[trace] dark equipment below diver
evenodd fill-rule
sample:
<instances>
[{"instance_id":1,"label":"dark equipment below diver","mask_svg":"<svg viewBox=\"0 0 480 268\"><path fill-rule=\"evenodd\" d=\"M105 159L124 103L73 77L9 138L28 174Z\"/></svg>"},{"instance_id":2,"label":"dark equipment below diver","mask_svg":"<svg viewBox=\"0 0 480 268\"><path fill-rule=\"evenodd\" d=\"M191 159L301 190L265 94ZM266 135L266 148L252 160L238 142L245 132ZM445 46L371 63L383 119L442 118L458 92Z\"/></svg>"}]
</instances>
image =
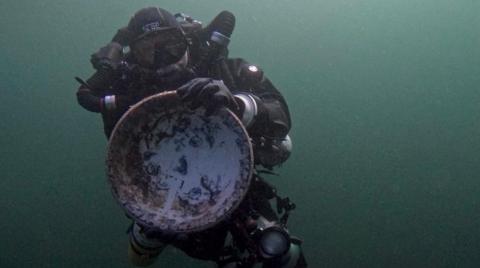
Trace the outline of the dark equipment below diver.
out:
<instances>
[{"instance_id":1,"label":"dark equipment below diver","mask_svg":"<svg viewBox=\"0 0 480 268\"><path fill-rule=\"evenodd\" d=\"M290 235L286 227L288 216L291 210L295 209L295 205L287 198L283 198L278 195L275 187L257 174L252 182L253 190L246 198L233 217L230 232L232 236L231 244L225 248L225 254L217 261L218 267L225 268L249 268L253 267L258 263L263 263L263 268L302 268L307 267L301 248L302 241L299 239ZM282 214L279 220L277 214L270 210L269 200L276 200L277 213ZM257 194L262 194L263 200L256 198Z\"/></svg>"}]
</instances>

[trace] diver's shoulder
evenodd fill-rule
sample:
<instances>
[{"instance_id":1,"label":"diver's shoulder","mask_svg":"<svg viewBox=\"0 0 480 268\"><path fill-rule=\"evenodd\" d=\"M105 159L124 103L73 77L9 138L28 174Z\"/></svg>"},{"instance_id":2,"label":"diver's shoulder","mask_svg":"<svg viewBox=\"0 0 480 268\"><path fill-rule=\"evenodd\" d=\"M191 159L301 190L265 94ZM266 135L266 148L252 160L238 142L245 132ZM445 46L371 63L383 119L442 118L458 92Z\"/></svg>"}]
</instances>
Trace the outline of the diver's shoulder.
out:
<instances>
[{"instance_id":1,"label":"diver's shoulder","mask_svg":"<svg viewBox=\"0 0 480 268\"><path fill-rule=\"evenodd\" d=\"M227 58L226 61L227 65L231 71L233 71L237 70L243 66L244 64L248 64L248 62L243 58L236 57L234 58Z\"/></svg>"},{"instance_id":2,"label":"diver's shoulder","mask_svg":"<svg viewBox=\"0 0 480 268\"><path fill-rule=\"evenodd\" d=\"M259 76L257 75L263 76L263 70L257 64L249 62L243 58L239 57L235 58L230 58L226 59L227 64L231 72L237 76L242 76L246 75L248 76L252 75Z\"/></svg>"}]
</instances>

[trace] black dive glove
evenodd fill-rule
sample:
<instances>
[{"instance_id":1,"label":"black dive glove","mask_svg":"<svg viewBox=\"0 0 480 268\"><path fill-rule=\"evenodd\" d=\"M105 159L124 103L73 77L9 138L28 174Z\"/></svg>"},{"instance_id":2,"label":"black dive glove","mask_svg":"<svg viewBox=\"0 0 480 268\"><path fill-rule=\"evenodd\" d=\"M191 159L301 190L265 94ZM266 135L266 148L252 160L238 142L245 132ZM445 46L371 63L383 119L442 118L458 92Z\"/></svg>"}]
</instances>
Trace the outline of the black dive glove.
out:
<instances>
[{"instance_id":1,"label":"black dive glove","mask_svg":"<svg viewBox=\"0 0 480 268\"><path fill-rule=\"evenodd\" d=\"M93 66L96 70L104 70L112 72L116 71L123 58L123 47L119 43L111 42L105 46L101 48L95 53L91 55L91 62Z\"/></svg>"},{"instance_id":2,"label":"black dive glove","mask_svg":"<svg viewBox=\"0 0 480 268\"><path fill-rule=\"evenodd\" d=\"M222 80L215 80L211 78L195 78L177 89L177 93L182 100L189 103L190 108L195 109L201 106L205 107L207 115L211 114L217 109L221 107L226 107L236 111L238 110L238 106L233 95Z\"/></svg>"}]
</instances>

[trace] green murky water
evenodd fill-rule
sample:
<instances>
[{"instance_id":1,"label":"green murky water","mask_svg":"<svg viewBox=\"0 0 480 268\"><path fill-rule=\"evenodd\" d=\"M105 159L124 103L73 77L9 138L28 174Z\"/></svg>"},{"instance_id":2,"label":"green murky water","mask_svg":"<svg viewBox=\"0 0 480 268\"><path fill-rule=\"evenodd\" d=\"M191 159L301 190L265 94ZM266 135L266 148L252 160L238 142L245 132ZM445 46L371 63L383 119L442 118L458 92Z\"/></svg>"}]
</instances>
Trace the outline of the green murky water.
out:
<instances>
[{"instance_id":1,"label":"green murky water","mask_svg":"<svg viewBox=\"0 0 480 268\"><path fill-rule=\"evenodd\" d=\"M346 0L144 1L45 0L41 1L1 0L0 5L0 172L0 267L127 267L127 221L111 196L104 175L105 140L99 116L84 111L76 104L74 76L87 77L92 71L89 62L89 55L108 41L119 27L125 25L132 14L141 7L157 5L174 12L182 11L206 23L224 8L231 11L237 16L237 25L231 46L231 55L243 57L261 66L288 99L293 119L294 152L288 163L280 170L281 176L269 178L298 204L290 222L291 232L305 239L304 250L311 267L479 267L480 260L480 0L448 0ZM182 252L171 249L163 254L156 267L211 267L186 257Z\"/></svg>"}]
</instances>

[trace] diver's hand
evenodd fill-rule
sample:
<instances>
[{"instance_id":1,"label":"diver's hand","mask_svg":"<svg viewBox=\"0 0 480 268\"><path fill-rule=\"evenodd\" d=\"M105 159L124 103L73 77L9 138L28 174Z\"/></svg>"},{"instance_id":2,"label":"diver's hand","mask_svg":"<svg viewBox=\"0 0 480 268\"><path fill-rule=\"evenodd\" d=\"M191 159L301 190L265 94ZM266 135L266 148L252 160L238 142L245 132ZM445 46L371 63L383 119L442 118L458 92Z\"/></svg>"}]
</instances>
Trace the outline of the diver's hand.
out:
<instances>
[{"instance_id":1,"label":"diver's hand","mask_svg":"<svg viewBox=\"0 0 480 268\"><path fill-rule=\"evenodd\" d=\"M94 68L98 70L104 70L112 72L116 71L123 58L123 47L118 43L114 42L110 42L105 46L101 48L95 53L91 55L91 62Z\"/></svg>"},{"instance_id":2,"label":"diver's hand","mask_svg":"<svg viewBox=\"0 0 480 268\"><path fill-rule=\"evenodd\" d=\"M227 107L238 111L238 106L233 95L222 80L215 80L211 78L195 78L177 89L177 93L181 99L189 104L190 108L195 109L201 106L207 109L207 114L210 114L217 109L221 107Z\"/></svg>"}]
</instances>

